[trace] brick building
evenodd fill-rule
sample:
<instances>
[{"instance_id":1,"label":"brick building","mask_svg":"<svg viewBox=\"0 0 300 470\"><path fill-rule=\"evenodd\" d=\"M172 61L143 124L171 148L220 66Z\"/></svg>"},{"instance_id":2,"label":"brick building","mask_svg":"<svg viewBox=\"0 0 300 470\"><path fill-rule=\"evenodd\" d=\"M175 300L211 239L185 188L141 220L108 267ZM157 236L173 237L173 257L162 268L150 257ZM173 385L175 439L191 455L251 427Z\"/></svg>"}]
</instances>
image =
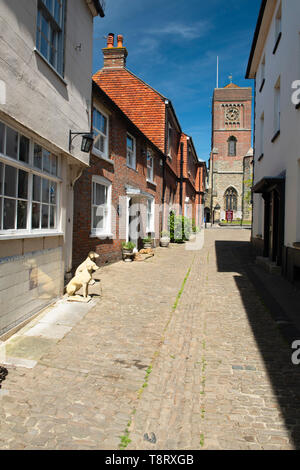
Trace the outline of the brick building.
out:
<instances>
[{"instance_id":1,"label":"brick building","mask_svg":"<svg viewBox=\"0 0 300 470\"><path fill-rule=\"evenodd\" d=\"M253 151L251 147L251 137L252 133L251 124L252 88L243 88L231 83L223 88L214 89L212 119L212 137L211 152L209 164L209 192L206 202L205 210L207 218L216 222L225 219L227 210L232 210L234 219L251 220L251 205L249 194L252 178L252 167Z\"/></svg>"},{"instance_id":2,"label":"brick building","mask_svg":"<svg viewBox=\"0 0 300 470\"><path fill-rule=\"evenodd\" d=\"M163 154L131 121L97 84L93 81L93 124L95 141L90 160L90 167L84 170L75 187L74 229L73 244L73 256L74 266L78 265L86 256L89 251L96 251L101 255L100 264L115 261L121 259L121 241L132 241L136 244L137 248L141 248L142 238L150 234L157 244L162 224L162 217L158 208L162 200L163 178Z\"/></svg>"}]
</instances>

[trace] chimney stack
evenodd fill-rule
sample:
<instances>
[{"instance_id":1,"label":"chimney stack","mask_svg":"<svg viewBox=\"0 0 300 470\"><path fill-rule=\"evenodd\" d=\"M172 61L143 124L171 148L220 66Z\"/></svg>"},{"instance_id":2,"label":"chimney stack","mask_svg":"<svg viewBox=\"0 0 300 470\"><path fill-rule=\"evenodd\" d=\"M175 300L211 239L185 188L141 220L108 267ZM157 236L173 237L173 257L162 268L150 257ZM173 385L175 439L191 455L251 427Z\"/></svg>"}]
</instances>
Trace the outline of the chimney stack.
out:
<instances>
[{"instance_id":1,"label":"chimney stack","mask_svg":"<svg viewBox=\"0 0 300 470\"><path fill-rule=\"evenodd\" d=\"M109 33L107 39L107 48L113 48L114 46L114 35L113 33Z\"/></svg>"},{"instance_id":2,"label":"chimney stack","mask_svg":"<svg viewBox=\"0 0 300 470\"><path fill-rule=\"evenodd\" d=\"M107 47L102 49L104 58L104 64L103 69L120 68L125 68L126 64L126 59L128 54L127 50L123 45L123 36L118 34L117 39L117 47L114 46L114 34L109 32L107 39Z\"/></svg>"}]
</instances>

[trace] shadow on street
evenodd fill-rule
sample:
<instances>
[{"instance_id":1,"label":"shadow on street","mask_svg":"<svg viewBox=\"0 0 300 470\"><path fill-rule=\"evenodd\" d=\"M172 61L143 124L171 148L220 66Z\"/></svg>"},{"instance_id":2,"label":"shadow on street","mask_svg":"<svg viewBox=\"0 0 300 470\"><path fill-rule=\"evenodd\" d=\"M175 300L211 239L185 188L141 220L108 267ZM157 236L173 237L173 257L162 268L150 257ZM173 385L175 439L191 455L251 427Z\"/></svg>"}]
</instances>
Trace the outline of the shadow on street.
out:
<instances>
[{"instance_id":1,"label":"shadow on street","mask_svg":"<svg viewBox=\"0 0 300 470\"><path fill-rule=\"evenodd\" d=\"M295 448L300 450L300 365L293 365L291 358L293 351L291 345L294 340L300 340L300 333L297 329L286 325L283 320L284 315L279 306L264 289L252 270L253 260L250 242L215 241L218 268L218 272L234 272L240 275L233 275L238 288L258 347L265 364L275 396L278 402L286 427L289 432ZM258 295L261 301L261 309L254 306L253 295Z\"/></svg>"}]
</instances>

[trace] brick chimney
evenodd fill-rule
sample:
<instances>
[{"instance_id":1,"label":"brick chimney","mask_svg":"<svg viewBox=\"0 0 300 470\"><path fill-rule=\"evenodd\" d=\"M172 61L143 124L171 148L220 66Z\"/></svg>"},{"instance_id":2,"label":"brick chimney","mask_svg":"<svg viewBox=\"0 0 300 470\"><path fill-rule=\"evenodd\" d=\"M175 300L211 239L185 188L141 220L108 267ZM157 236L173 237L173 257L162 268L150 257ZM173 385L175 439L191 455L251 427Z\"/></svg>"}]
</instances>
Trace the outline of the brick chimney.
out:
<instances>
[{"instance_id":1,"label":"brick chimney","mask_svg":"<svg viewBox=\"0 0 300 470\"><path fill-rule=\"evenodd\" d=\"M107 47L102 49L104 58L104 64L103 68L107 69L110 68L125 68L126 64L126 59L128 54L127 50L123 45L123 36L118 34L117 39L117 47L114 46L114 34L109 32L107 39Z\"/></svg>"}]
</instances>

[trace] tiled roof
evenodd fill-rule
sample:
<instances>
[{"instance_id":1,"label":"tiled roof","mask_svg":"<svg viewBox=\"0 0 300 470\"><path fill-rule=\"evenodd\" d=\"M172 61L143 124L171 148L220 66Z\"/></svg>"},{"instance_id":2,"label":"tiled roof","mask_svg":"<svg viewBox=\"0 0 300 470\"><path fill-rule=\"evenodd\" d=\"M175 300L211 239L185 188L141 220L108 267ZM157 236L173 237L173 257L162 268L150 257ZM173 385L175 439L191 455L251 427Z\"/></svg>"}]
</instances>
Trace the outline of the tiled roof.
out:
<instances>
[{"instance_id":1,"label":"tiled roof","mask_svg":"<svg viewBox=\"0 0 300 470\"><path fill-rule=\"evenodd\" d=\"M165 105L166 98L125 68L120 68L116 69L100 69L92 78L103 90L144 134L163 152L165 151Z\"/></svg>"}]
</instances>

